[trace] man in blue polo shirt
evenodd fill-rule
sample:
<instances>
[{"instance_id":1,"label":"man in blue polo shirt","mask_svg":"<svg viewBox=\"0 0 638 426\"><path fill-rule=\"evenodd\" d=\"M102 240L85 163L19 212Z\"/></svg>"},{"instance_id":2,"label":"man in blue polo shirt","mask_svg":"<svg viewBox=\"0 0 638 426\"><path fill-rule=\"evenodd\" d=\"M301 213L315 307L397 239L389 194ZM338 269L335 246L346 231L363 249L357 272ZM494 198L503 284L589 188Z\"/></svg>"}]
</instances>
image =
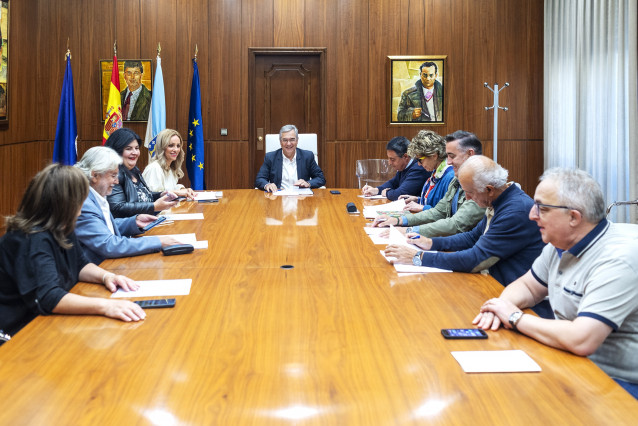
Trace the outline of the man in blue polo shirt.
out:
<instances>
[{"instance_id":1,"label":"man in blue polo shirt","mask_svg":"<svg viewBox=\"0 0 638 426\"><path fill-rule=\"evenodd\" d=\"M638 251L638 226L629 224L616 224L606 221L604 199L600 186L584 171L557 168L548 170L543 175L534 195L535 203L528 216L537 223L546 246L527 273L507 286L500 296L485 302L473 322L481 328L496 330L501 326L514 329L547 345L588 357L638 399L638 282L638 263L635 256ZM548 296L557 320L550 320L524 314L521 310L532 305Z\"/></svg>"}]
</instances>

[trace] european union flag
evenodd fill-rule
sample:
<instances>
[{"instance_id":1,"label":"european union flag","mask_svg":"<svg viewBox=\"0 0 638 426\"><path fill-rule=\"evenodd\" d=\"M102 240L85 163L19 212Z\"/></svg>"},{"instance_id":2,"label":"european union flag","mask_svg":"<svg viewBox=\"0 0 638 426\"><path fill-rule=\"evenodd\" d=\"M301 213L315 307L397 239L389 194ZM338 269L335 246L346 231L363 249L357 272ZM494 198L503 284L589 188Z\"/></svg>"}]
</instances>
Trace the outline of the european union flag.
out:
<instances>
[{"instance_id":1,"label":"european union flag","mask_svg":"<svg viewBox=\"0 0 638 426\"><path fill-rule=\"evenodd\" d=\"M186 164L189 177L191 184L191 188L195 190L205 190L204 167L204 143L202 122L201 103L200 85L198 69L196 59L193 59L193 65L194 71L192 83L189 113Z\"/></svg>"},{"instance_id":2,"label":"european union flag","mask_svg":"<svg viewBox=\"0 0 638 426\"><path fill-rule=\"evenodd\" d=\"M70 54L67 54L66 63L66 69L63 84L60 103L53 154L53 162L57 162L66 165L72 165L76 163L77 157L77 150L76 146L77 132L73 82L70 60Z\"/></svg>"}]
</instances>

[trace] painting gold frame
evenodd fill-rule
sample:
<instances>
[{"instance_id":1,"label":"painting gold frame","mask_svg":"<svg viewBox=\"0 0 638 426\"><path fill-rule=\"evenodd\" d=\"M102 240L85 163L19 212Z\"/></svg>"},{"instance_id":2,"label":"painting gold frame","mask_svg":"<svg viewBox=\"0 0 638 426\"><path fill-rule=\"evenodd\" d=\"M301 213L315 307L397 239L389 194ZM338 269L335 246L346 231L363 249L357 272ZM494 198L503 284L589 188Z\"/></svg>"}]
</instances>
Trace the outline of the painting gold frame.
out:
<instances>
[{"instance_id":1,"label":"painting gold frame","mask_svg":"<svg viewBox=\"0 0 638 426\"><path fill-rule=\"evenodd\" d=\"M388 86L388 120L390 126L401 126L410 125L427 126L444 125L446 121L446 115L447 105L445 96L446 88L444 77L447 71L447 55L423 55L421 56L388 56L387 64ZM420 67L427 63L435 64L426 66L433 72L426 79L427 84L433 81L430 90L423 90Z\"/></svg>"},{"instance_id":2,"label":"painting gold frame","mask_svg":"<svg viewBox=\"0 0 638 426\"><path fill-rule=\"evenodd\" d=\"M152 92L153 85L152 78L152 59L118 59L118 66L120 86L120 92L123 97L127 87L126 79L124 77L124 68L126 62L141 62L143 70L140 77L141 81L141 85L148 89L148 92ZM112 60L100 60L100 68L101 96L102 112L100 120L105 121L107 108L113 62ZM144 109L145 111L145 119L134 119L128 120L123 118L123 121L138 122L144 122L148 120L148 114L150 111L150 94L148 94L147 105Z\"/></svg>"}]
</instances>

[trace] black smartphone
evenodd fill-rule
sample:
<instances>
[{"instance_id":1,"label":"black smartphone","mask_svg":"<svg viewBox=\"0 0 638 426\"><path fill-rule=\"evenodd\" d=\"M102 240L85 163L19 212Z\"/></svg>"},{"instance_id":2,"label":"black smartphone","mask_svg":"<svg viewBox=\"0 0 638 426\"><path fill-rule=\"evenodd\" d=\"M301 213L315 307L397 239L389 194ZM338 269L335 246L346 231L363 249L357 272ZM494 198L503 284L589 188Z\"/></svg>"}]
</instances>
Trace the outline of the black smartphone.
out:
<instances>
[{"instance_id":1,"label":"black smartphone","mask_svg":"<svg viewBox=\"0 0 638 426\"><path fill-rule=\"evenodd\" d=\"M166 256L185 254L190 253L194 251L194 246L190 244L177 244L161 248L162 253Z\"/></svg>"},{"instance_id":2,"label":"black smartphone","mask_svg":"<svg viewBox=\"0 0 638 426\"><path fill-rule=\"evenodd\" d=\"M159 218L152 222L148 224L143 228L141 229L145 232L149 230L166 220L166 217L164 216L160 216Z\"/></svg>"},{"instance_id":3,"label":"black smartphone","mask_svg":"<svg viewBox=\"0 0 638 426\"><path fill-rule=\"evenodd\" d=\"M330 190L330 193L333 194L338 195L336 194L341 194L341 192L337 190Z\"/></svg>"},{"instance_id":4,"label":"black smartphone","mask_svg":"<svg viewBox=\"0 0 638 426\"><path fill-rule=\"evenodd\" d=\"M145 300L135 301L134 303L138 304L141 307L145 309L158 308L170 308L175 306L176 299L172 298L168 299L161 299Z\"/></svg>"},{"instance_id":5,"label":"black smartphone","mask_svg":"<svg viewBox=\"0 0 638 426\"><path fill-rule=\"evenodd\" d=\"M441 333L445 339L487 339L488 337L487 333L484 330L476 328L472 328L468 329L442 329Z\"/></svg>"}]
</instances>

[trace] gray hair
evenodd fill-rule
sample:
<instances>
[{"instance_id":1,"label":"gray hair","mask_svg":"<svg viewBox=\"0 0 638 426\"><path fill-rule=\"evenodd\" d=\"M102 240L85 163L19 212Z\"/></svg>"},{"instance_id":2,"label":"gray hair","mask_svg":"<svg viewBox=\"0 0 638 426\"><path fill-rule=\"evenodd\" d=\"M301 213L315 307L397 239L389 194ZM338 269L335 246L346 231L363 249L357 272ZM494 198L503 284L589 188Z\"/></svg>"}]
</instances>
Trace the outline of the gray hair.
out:
<instances>
[{"instance_id":1,"label":"gray hair","mask_svg":"<svg viewBox=\"0 0 638 426\"><path fill-rule=\"evenodd\" d=\"M556 167L546 170L540 178L539 181L551 180L556 186L558 203L579 211L587 221L594 224L600 222L605 216L605 203L601 187L593 178L590 174L582 170Z\"/></svg>"},{"instance_id":2,"label":"gray hair","mask_svg":"<svg viewBox=\"0 0 638 426\"><path fill-rule=\"evenodd\" d=\"M279 134L279 138L281 141L283 133L290 132L288 131L294 130L295 132L296 139L298 139L298 130L295 125L289 124L288 125L284 125L280 130Z\"/></svg>"},{"instance_id":3,"label":"gray hair","mask_svg":"<svg viewBox=\"0 0 638 426\"><path fill-rule=\"evenodd\" d=\"M483 193L488 185L492 186L495 188L503 188L507 183L508 175L508 171L491 159L482 155L475 155L470 157L463 163L459 169L459 174L464 171L469 170L473 172L472 179L475 191Z\"/></svg>"},{"instance_id":4,"label":"gray hair","mask_svg":"<svg viewBox=\"0 0 638 426\"><path fill-rule=\"evenodd\" d=\"M116 151L108 147L102 146L95 146L86 151L79 162L75 164L75 167L81 170L90 181L92 174L100 175L110 171L118 169L118 165L122 164L122 159Z\"/></svg>"}]
</instances>

